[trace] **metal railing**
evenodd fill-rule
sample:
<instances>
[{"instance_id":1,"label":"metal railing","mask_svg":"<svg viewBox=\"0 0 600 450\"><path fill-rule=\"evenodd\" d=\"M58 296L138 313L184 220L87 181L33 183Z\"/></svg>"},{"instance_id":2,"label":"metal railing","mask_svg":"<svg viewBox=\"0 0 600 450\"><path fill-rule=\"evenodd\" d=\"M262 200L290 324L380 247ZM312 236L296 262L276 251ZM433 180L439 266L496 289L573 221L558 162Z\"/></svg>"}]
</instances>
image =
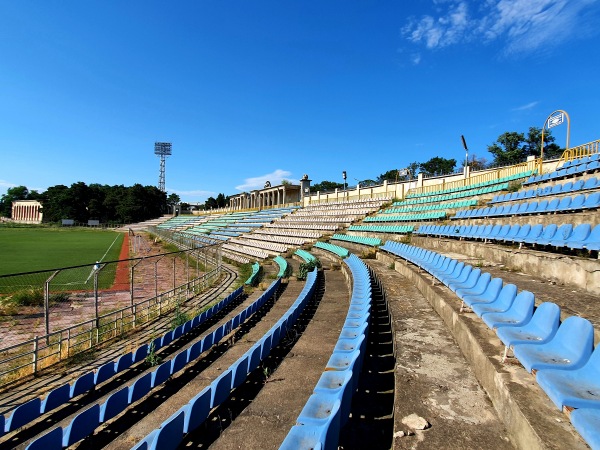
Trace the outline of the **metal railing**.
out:
<instances>
[{"instance_id":1,"label":"metal railing","mask_svg":"<svg viewBox=\"0 0 600 450\"><path fill-rule=\"evenodd\" d=\"M0 296L4 310L0 324L2 343L0 350L0 385L22 376L29 375L136 329L174 310L183 303L211 287L220 280L222 269L221 245L209 245L180 251L91 265L12 275L0 276ZM28 297L37 303L7 310L5 306L17 297L21 300Z\"/></svg>"},{"instance_id":2,"label":"metal railing","mask_svg":"<svg viewBox=\"0 0 600 450\"><path fill-rule=\"evenodd\" d=\"M596 140L582 145L565 150L561 156L559 162L559 164L575 159L590 156L600 152L600 140Z\"/></svg>"}]
</instances>

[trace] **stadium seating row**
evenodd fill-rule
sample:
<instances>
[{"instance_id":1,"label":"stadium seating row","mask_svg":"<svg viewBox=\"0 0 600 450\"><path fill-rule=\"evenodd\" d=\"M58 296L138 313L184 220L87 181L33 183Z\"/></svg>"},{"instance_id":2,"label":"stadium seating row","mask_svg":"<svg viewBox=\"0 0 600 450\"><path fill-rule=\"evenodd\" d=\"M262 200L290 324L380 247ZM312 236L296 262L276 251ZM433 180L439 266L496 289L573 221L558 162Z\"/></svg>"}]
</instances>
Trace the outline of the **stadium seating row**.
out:
<instances>
[{"instance_id":1,"label":"stadium seating row","mask_svg":"<svg viewBox=\"0 0 600 450\"><path fill-rule=\"evenodd\" d=\"M366 217L362 222L385 222L418 221L435 220L444 219L446 216L446 211L436 211L438 212L423 213L417 214L397 215L395 214L385 215L378 214L378 215Z\"/></svg>"},{"instance_id":2,"label":"stadium seating row","mask_svg":"<svg viewBox=\"0 0 600 450\"><path fill-rule=\"evenodd\" d=\"M355 255L351 254L344 261L351 271L353 283L349 309L342 330L329 360L311 395L298 417L296 423L291 429L280 447L280 450L304 450L320 448L327 450L334 450L338 448L339 434L349 417L352 397L358 386L358 380L365 352L371 306L371 287L369 273L365 264ZM333 252L339 255L339 250Z\"/></svg>"},{"instance_id":3,"label":"stadium seating row","mask_svg":"<svg viewBox=\"0 0 600 450\"><path fill-rule=\"evenodd\" d=\"M569 181L564 184L560 183L553 186L547 186L542 188L523 190L496 196L488 203L496 203L527 199L545 196L565 194L585 190L591 190L599 187L599 183L597 177L593 177L586 180L578 180L574 182Z\"/></svg>"},{"instance_id":4,"label":"stadium seating row","mask_svg":"<svg viewBox=\"0 0 600 450\"><path fill-rule=\"evenodd\" d=\"M294 237L308 239L317 239L323 234L315 231L310 231L306 230L302 231L290 230L283 230L275 228L270 227L270 228L261 229L254 231L254 235L285 236Z\"/></svg>"},{"instance_id":5,"label":"stadium seating row","mask_svg":"<svg viewBox=\"0 0 600 450\"><path fill-rule=\"evenodd\" d=\"M431 204L411 206L405 206L389 208L380 212L380 214L405 213L412 213L428 211L432 211L442 209L448 209L463 208L477 205L477 199L471 199L456 202L442 203L436 202Z\"/></svg>"},{"instance_id":6,"label":"stadium seating row","mask_svg":"<svg viewBox=\"0 0 600 450\"><path fill-rule=\"evenodd\" d=\"M143 361L150 351L156 351L166 346L186 333L202 324L228 305L242 293L242 288L238 288L218 303L185 323L157 338L149 344L144 344L134 351L121 356L115 361L106 362L95 371L91 371L80 376L71 384L67 383L50 391L44 399L35 398L16 407L11 416L4 420L4 416L0 416L0 421L4 426L0 427L4 434L26 425L41 416L61 406L74 398L86 393L137 363Z\"/></svg>"},{"instance_id":7,"label":"stadium seating row","mask_svg":"<svg viewBox=\"0 0 600 450\"><path fill-rule=\"evenodd\" d=\"M349 253L348 250L342 247L338 246L326 242L322 242L320 241L315 243L315 247L318 248L334 253L338 256L343 259L348 257Z\"/></svg>"},{"instance_id":8,"label":"stadium seating row","mask_svg":"<svg viewBox=\"0 0 600 450\"><path fill-rule=\"evenodd\" d=\"M282 236L266 234L256 233L249 234L244 234L241 238L248 239L277 243L287 245L300 246L307 242L305 238L294 237L290 236Z\"/></svg>"},{"instance_id":9,"label":"stadium seating row","mask_svg":"<svg viewBox=\"0 0 600 450\"><path fill-rule=\"evenodd\" d=\"M153 389L167 381L168 378L182 370L190 363L219 343L222 339L240 326L269 300L279 287L281 279L273 282L262 295L243 311L190 347L181 351L170 360L164 362L154 370L141 376L130 386L126 386L110 395L102 405L96 404L75 416L69 425L63 429L59 427L54 429L38 438L28 446L26 450L35 450L39 449L52 450L70 446L91 434L98 426L122 413L128 406L144 397ZM151 346L158 345L156 339L143 351L144 358ZM189 322L177 328L184 328ZM199 321L203 320L199 315ZM55 430L61 430L60 434Z\"/></svg>"},{"instance_id":10,"label":"stadium seating row","mask_svg":"<svg viewBox=\"0 0 600 450\"><path fill-rule=\"evenodd\" d=\"M331 239L334 240L338 240L355 243L372 246L378 246L382 244L381 239L372 237L359 236L355 236L342 234L334 234Z\"/></svg>"},{"instance_id":11,"label":"stadium seating row","mask_svg":"<svg viewBox=\"0 0 600 450\"><path fill-rule=\"evenodd\" d=\"M391 225L351 225L348 229L348 231L380 232L384 233L405 234L412 233L414 229L414 225L403 225L399 226Z\"/></svg>"},{"instance_id":12,"label":"stadium seating row","mask_svg":"<svg viewBox=\"0 0 600 450\"><path fill-rule=\"evenodd\" d=\"M408 193L405 198L422 197L440 195L469 190L486 187L498 184L501 184L530 176L533 172L530 170L508 176L463 186L459 186L432 191Z\"/></svg>"},{"instance_id":13,"label":"stadium seating row","mask_svg":"<svg viewBox=\"0 0 600 450\"><path fill-rule=\"evenodd\" d=\"M286 276L288 274L290 267L286 259L279 255L274 258L274 260L277 264L279 267L279 271L277 275L278 278L282 278Z\"/></svg>"},{"instance_id":14,"label":"stadium seating row","mask_svg":"<svg viewBox=\"0 0 600 450\"><path fill-rule=\"evenodd\" d=\"M575 227L571 224L549 224L545 226L538 224L531 225L507 224L496 224L460 226L452 225L423 225L414 233L419 235L441 237L451 237L508 243L518 243L574 249L600 250L600 224L592 227L588 222Z\"/></svg>"},{"instance_id":15,"label":"stadium seating row","mask_svg":"<svg viewBox=\"0 0 600 450\"><path fill-rule=\"evenodd\" d=\"M575 212L593 209L600 207L600 192L595 192L588 195L580 194L574 197L569 196L550 200L546 200L509 204L475 209L463 210L458 211L451 219L460 219L490 217L496 217L518 215L543 214L565 212Z\"/></svg>"},{"instance_id":16,"label":"stadium seating row","mask_svg":"<svg viewBox=\"0 0 600 450\"><path fill-rule=\"evenodd\" d=\"M175 449L181 442L186 434L191 432L201 425L208 417L212 409L216 408L228 398L232 390L236 389L244 383L248 375L256 369L259 365L279 343L281 339L294 324L306 305L312 298L316 289L317 271L313 270L308 274L306 284L294 303L272 328L268 331L243 355L209 385L171 416L136 445L132 450L163 449Z\"/></svg>"},{"instance_id":17,"label":"stadium seating row","mask_svg":"<svg viewBox=\"0 0 600 450\"><path fill-rule=\"evenodd\" d=\"M466 305L490 328L495 331L505 346L505 356L511 347L514 355L527 371L534 374L539 385L559 409L583 408L600 411L600 349L593 350L594 336L593 325L586 319L573 315L560 322L560 306L546 301L535 308L534 295L528 291L517 292L515 284L505 284L501 278L491 278L490 274L438 253L405 244L388 241L382 249L409 261L428 272L452 290L462 301L461 312ZM586 431L581 435L591 443L600 441L600 428ZM584 412L582 422L597 419L597 413Z\"/></svg>"},{"instance_id":18,"label":"stadium seating row","mask_svg":"<svg viewBox=\"0 0 600 450\"><path fill-rule=\"evenodd\" d=\"M496 184L488 187L463 191L450 194L436 195L419 198L410 198L393 203L393 206L403 206L423 204L438 202L442 202L483 195L508 189L510 184L506 182L504 183Z\"/></svg>"},{"instance_id":19,"label":"stadium seating row","mask_svg":"<svg viewBox=\"0 0 600 450\"><path fill-rule=\"evenodd\" d=\"M297 255L301 258L306 262L317 261L317 258L308 252L302 249L297 249L295 252L296 256Z\"/></svg>"},{"instance_id":20,"label":"stadium seating row","mask_svg":"<svg viewBox=\"0 0 600 450\"><path fill-rule=\"evenodd\" d=\"M248 279L246 280L244 284L248 286L255 285L258 279L261 268L257 261L252 264L252 272Z\"/></svg>"},{"instance_id":21,"label":"stadium seating row","mask_svg":"<svg viewBox=\"0 0 600 450\"><path fill-rule=\"evenodd\" d=\"M228 243L226 243L221 247L225 250L229 250L237 253L241 253L247 255L260 259L265 259L269 257L269 255L267 252L250 247L245 246L241 245L237 245Z\"/></svg>"},{"instance_id":22,"label":"stadium seating row","mask_svg":"<svg viewBox=\"0 0 600 450\"><path fill-rule=\"evenodd\" d=\"M595 154L588 157L571 161L564 164L564 165L552 172L531 177L522 184L527 185L571 177L585 173L592 173L600 169L600 154Z\"/></svg>"}]
</instances>

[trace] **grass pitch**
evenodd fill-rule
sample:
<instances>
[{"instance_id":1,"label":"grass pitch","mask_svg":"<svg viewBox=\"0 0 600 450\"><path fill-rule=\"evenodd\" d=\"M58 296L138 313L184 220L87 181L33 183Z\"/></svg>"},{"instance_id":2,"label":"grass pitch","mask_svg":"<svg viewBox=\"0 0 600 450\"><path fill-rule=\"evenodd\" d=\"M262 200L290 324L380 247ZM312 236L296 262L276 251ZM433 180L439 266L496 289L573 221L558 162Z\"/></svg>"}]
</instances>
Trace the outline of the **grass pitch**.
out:
<instances>
[{"instance_id":1,"label":"grass pitch","mask_svg":"<svg viewBox=\"0 0 600 450\"><path fill-rule=\"evenodd\" d=\"M118 260L124 235L118 232L102 230L73 228L18 228L0 227L0 275L28 272L88 264L94 264L97 260L108 261Z\"/></svg>"}]
</instances>

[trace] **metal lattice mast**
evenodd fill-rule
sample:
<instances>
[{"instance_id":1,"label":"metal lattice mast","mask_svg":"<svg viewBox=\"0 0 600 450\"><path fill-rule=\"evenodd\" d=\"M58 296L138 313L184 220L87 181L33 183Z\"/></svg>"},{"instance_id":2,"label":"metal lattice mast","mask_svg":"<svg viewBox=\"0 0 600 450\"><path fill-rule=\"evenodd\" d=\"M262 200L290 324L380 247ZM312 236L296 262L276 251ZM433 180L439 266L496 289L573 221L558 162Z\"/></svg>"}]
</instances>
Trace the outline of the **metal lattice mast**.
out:
<instances>
[{"instance_id":1,"label":"metal lattice mast","mask_svg":"<svg viewBox=\"0 0 600 450\"><path fill-rule=\"evenodd\" d=\"M166 157L172 155L172 144L164 142L155 142L155 148L154 153L160 157L160 170L158 187L161 192L166 192L165 181L165 165Z\"/></svg>"}]
</instances>

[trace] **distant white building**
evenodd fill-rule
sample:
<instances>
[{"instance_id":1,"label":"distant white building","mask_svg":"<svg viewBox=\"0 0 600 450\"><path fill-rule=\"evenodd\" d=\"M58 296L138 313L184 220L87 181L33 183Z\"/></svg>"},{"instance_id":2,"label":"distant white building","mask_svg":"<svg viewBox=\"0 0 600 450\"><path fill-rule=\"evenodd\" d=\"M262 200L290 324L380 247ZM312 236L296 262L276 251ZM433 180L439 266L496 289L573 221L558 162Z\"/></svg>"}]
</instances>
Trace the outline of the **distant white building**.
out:
<instances>
[{"instance_id":1,"label":"distant white building","mask_svg":"<svg viewBox=\"0 0 600 450\"><path fill-rule=\"evenodd\" d=\"M12 202L12 211L11 216L14 222L30 224L41 224L43 215L42 212L42 204L36 200L20 200Z\"/></svg>"}]
</instances>

